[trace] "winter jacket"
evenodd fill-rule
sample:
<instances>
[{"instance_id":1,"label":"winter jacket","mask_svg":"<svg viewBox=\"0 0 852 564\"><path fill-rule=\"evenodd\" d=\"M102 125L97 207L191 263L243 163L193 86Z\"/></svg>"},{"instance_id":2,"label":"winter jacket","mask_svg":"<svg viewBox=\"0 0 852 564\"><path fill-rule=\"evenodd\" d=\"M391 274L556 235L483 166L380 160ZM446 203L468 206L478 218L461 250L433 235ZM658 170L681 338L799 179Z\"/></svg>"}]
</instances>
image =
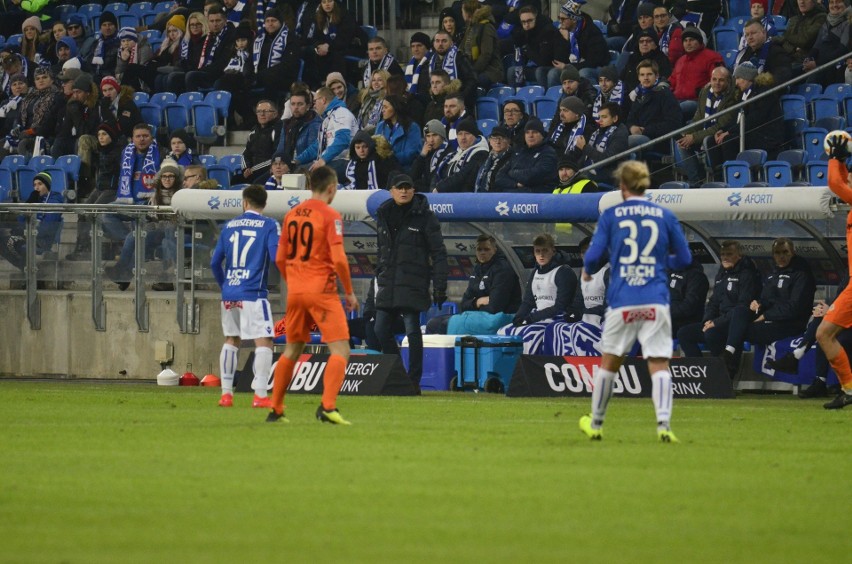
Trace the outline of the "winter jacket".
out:
<instances>
[{"instance_id":1,"label":"winter jacket","mask_svg":"<svg viewBox=\"0 0 852 564\"><path fill-rule=\"evenodd\" d=\"M148 41L144 36L139 36L136 46L136 62L130 59L126 61L119 56L117 57L115 71L115 75L120 81L129 66L135 64L145 66L153 57L153 52L151 46Z\"/></svg>"},{"instance_id":2,"label":"winter jacket","mask_svg":"<svg viewBox=\"0 0 852 564\"><path fill-rule=\"evenodd\" d=\"M579 289L579 282L576 274L567 264L563 264L561 255L557 254L549 263L543 266L537 265L530 274L525 287L521 304L513 320L513 325L522 325L552 319L563 316L567 319L576 319L582 316L582 310L577 311L576 306L581 304L575 299ZM536 274L544 274L559 268L554 280L557 289L554 304L541 310L536 309L536 297L533 292L533 283Z\"/></svg>"},{"instance_id":3,"label":"winter jacket","mask_svg":"<svg viewBox=\"0 0 852 564\"><path fill-rule=\"evenodd\" d=\"M730 112L719 117L714 124L708 123L693 128L686 133L692 134L694 139L692 147L700 148L704 139L708 137L713 137L716 132L729 126L735 119L736 112ZM709 83L700 91L697 101L697 107L691 122L697 122L707 117L706 110L707 98L711 90ZM728 90L723 94L722 100L716 110L717 114L724 109L729 107L736 103L735 98L735 90L731 85Z\"/></svg>"},{"instance_id":4,"label":"winter jacket","mask_svg":"<svg viewBox=\"0 0 852 564\"><path fill-rule=\"evenodd\" d=\"M102 103L106 104L117 120L119 125L119 129L122 134L129 138L132 134L133 127L137 124L143 121L141 113L133 99L134 92L131 87L122 86L116 101L111 104L106 99L102 99Z\"/></svg>"},{"instance_id":5,"label":"winter jacket","mask_svg":"<svg viewBox=\"0 0 852 564\"><path fill-rule=\"evenodd\" d=\"M497 175L501 169L505 167L509 162L511 158L511 148L499 154L490 151L477 174L474 190L476 192L493 192L497 190L495 184Z\"/></svg>"},{"instance_id":6,"label":"winter jacket","mask_svg":"<svg viewBox=\"0 0 852 564\"><path fill-rule=\"evenodd\" d=\"M783 121L778 117L783 115L778 94L777 93L765 97L755 104L749 104L743 108L744 113L746 137L745 142L745 149L763 149L772 154L784 141L784 128ZM749 97L755 97L773 86L774 82L771 73L761 73L756 78L752 86L752 91ZM732 135L739 136L739 125L735 119L726 128ZM735 100L738 104L743 99L743 93L737 91Z\"/></svg>"},{"instance_id":7,"label":"winter jacket","mask_svg":"<svg viewBox=\"0 0 852 564\"><path fill-rule=\"evenodd\" d=\"M715 278L713 291L704 311L703 322L712 321L717 325L721 322L729 319L734 308L738 306L748 308L752 301L758 299L761 291L761 283L760 274L753 260L748 257L742 257L731 269L725 269L720 266Z\"/></svg>"},{"instance_id":8,"label":"winter jacket","mask_svg":"<svg viewBox=\"0 0 852 564\"><path fill-rule=\"evenodd\" d=\"M760 57L748 46L738 52L734 67L746 61L750 61L758 68L758 72L766 72L771 73L776 84L780 84L789 80L792 76L792 58L779 43L768 40L768 47L766 59L761 67L760 62Z\"/></svg>"},{"instance_id":9,"label":"winter jacket","mask_svg":"<svg viewBox=\"0 0 852 564\"><path fill-rule=\"evenodd\" d=\"M271 168L271 159L278 145L281 125L279 120L275 119L264 125L257 124L251 132L246 142L242 157L242 169L252 169L251 173L252 177L267 176Z\"/></svg>"},{"instance_id":10,"label":"winter jacket","mask_svg":"<svg viewBox=\"0 0 852 564\"><path fill-rule=\"evenodd\" d=\"M699 260L694 257L692 262L687 268L680 270L669 270L670 308L672 323L674 327L681 327L688 324L700 322L704 313L704 308L709 288L709 282Z\"/></svg>"},{"instance_id":11,"label":"winter jacket","mask_svg":"<svg viewBox=\"0 0 852 564\"><path fill-rule=\"evenodd\" d=\"M575 93L570 95L580 98L586 106L587 128L590 132L594 124L592 113L592 107L597 96L597 91L592 83L588 79L581 77L578 83L578 87ZM560 121L559 105L558 103L555 112L551 120L551 124L548 133L548 137L558 125ZM560 93L559 103L568 96L563 89ZM523 131L520 136L523 138Z\"/></svg>"},{"instance_id":12,"label":"winter jacket","mask_svg":"<svg viewBox=\"0 0 852 564\"><path fill-rule=\"evenodd\" d=\"M577 69L602 67L609 64L610 58L609 51L605 37L589 15L583 14L582 21L578 22L578 26L582 24L582 28L578 34L576 28L573 33L577 35L577 43L579 51L579 59L572 54L570 43L562 38L561 34L557 34L558 40L555 45L554 54L554 59L563 62L573 64Z\"/></svg>"},{"instance_id":13,"label":"winter jacket","mask_svg":"<svg viewBox=\"0 0 852 564\"><path fill-rule=\"evenodd\" d=\"M628 129L633 125L645 128L643 134L651 139L656 139L676 129L682 125L682 115L679 109L679 105L666 82L660 82L640 98L635 90L630 93L632 104L625 124Z\"/></svg>"},{"instance_id":14,"label":"winter jacket","mask_svg":"<svg viewBox=\"0 0 852 564\"><path fill-rule=\"evenodd\" d=\"M597 130L588 138L585 146L582 151L583 157L594 163L599 162L605 159L621 153L627 151L628 145L629 131L622 123L617 123L612 126L616 129L610 136L603 149L599 148L605 135L607 130ZM595 169L595 174L598 179L607 179L608 182L612 177L612 173L618 165L617 161Z\"/></svg>"},{"instance_id":15,"label":"winter jacket","mask_svg":"<svg viewBox=\"0 0 852 564\"><path fill-rule=\"evenodd\" d=\"M465 150L458 148L455 154L449 159L447 177L441 180L434 186L439 193L458 192L474 192L477 174L488 156L489 152L488 144L484 136L479 136L473 146Z\"/></svg>"},{"instance_id":16,"label":"winter jacket","mask_svg":"<svg viewBox=\"0 0 852 564\"><path fill-rule=\"evenodd\" d=\"M791 18L784 33L772 40L781 44L787 53L791 55L795 63L801 63L807 57L814 45L820 30L826 20L826 10L819 2L815 2L813 8L805 14L801 14Z\"/></svg>"},{"instance_id":17,"label":"winter jacket","mask_svg":"<svg viewBox=\"0 0 852 564\"><path fill-rule=\"evenodd\" d=\"M668 58L663 52L658 49L654 49L648 55L644 56L637 50L631 54L621 74L621 78L624 84L625 91L629 92L636 88L639 84L637 70L637 65L643 60L648 59L657 63L659 70L658 76L662 80L667 80L672 72L672 66Z\"/></svg>"},{"instance_id":18,"label":"winter jacket","mask_svg":"<svg viewBox=\"0 0 852 564\"><path fill-rule=\"evenodd\" d=\"M346 170L347 176L339 179L339 183L347 189L370 189L368 178L370 174L370 164L374 163L375 176L373 180L376 184L375 189L386 189L389 175L392 171L399 169L399 164L393 153L390 146L385 138L380 136L371 136L367 131L360 131L355 135L350 146L349 157L349 162ZM366 143L369 149L367 157L363 159L358 158L355 149L355 143ZM355 177L353 182L348 176L350 169ZM377 140L382 141L377 144Z\"/></svg>"},{"instance_id":19,"label":"winter jacket","mask_svg":"<svg viewBox=\"0 0 852 564\"><path fill-rule=\"evenodd\" d=\"M415 188L417 192L430 192L441 178L445 178L449 159L453 156L454 152L445 141L440 147L424 156L418 153L412 164L410 174L414 182Z\"/></svg>"},{"instance_id":20,"label":"winter jacket","mask_svg":"<svg viewBox=\"0 0 852 564\"><path fill-rule=\"evenodd\" d=\"M532 63L536 66L542 66L551 67L554 59L556 41L561 38L548 17L538 13L535 25L530 31L525 31L522 26L516 26L512 31L512 39L515 46L520 48L526 63Z\"/></svg>"},{"instance_id":21,"label":"winter jacket","mask_svg":"<svg viewBox=\"0 0 852 564\"><path fill-rule=\"evenodd\" d=\"M546 193L551 192L558 182L556 150L546 142L534 147L524 147L514 151L509 163L498 172L495 184L495 192L523 192Z\"/></svg>"},{"instance_id":22,"label":"winter jacket","mask_svg":"<svg viewBox=\"0 0 852 564\"><path fill-rule=\"evenodd\" d=\"M303 151L296 154L295 164L306 164L321 158L327 163L337 158L345 158L352 136L358 131L356 117L347 109L342 101L335 97L330 101L323 114L321 126L316 140Z\"/></svg>"},{"instance_id":23,"label":"winter jacket","mask_svg":"<svg viewBox=\"0 0 852 564\"><path fill-rule=\"evenodd\" d=\"M422 148L423 144L419 125L413 122L409 123L407 130L402 123L390 124L382 119L377 126L375 133L384 137L388 140L399 163L403 168L407 169Z\"/></svg>"},{"instance_id":24,"label":"winter jacket","mask_svg":"<svg viewBox=\"0 0 852 564\"><path fill-rule=\"evenodd\" d=\"M123 137L113 140L108 146L98 146L98 160L96 184L96 189L103 192L110 191L115 192L118 186L121 162L123 150L126 143Z\"/></svg>"},{"instance_id":25,"label":"winter jacket","mask_svg":"<svg viewBox=\"0 0 852 564\"><path fill-rule=\"evenodd\" d=\"M821 26L816 39L810 52L809 57L813 58L818 66L840 56L849 51L850 37L850 27L852 27L849 20L852 15L852 8L847 8L843 18L833 27L827 18L823 26ZM776 83L784 82L776 77Z\"/></svg>"},{"instance_id":26,"label":"winter jacket","mask_svg":"<svg viewBox=\"0 0 852 564\"><path fill-rule=\"evenodd\" d=\"M694 51L686 53L678 59L669 80L671 89L677 101L695 100L699 92L710 80L710 75L713 69L724 64L723 60L720 54L704 46Z\"/></svg>"},{"instance_id":27,"label":"winter jacket","mask_svg":"<svg viewBox=\"0 0 852 564\"><path fill-rule=\"evenodd\" d=\"M473 69L477 76L484 74L493 82L500 82L503 76L503 67L491 6L483 5L474 12L466 28L460 49L469 57L473 64Z\"/></svg>"},{"instance_id":28,"label":"winter jacket","mask_svg":"<svg viewBox=\"0 0 852 564\"><path fill-rule=\"evenodd\" d=\"M489 262L476 264L470 277L467 288L462 297L460 308L461 312L470 311L481 311L491 313L516 313L521 303L521 285L519 279L503 253L498 250ZM476 307L476 301L482 297L489 297L489 303L481 307Z\"/></svg>"},{"instance_id":29,"label":"winter jacket","mask_svg":"<svg viewBox=\"0 0 852 564\"><path fill-rule=\"evenodd\" d=\"M415 194L412 203L404 210L397 230L393 232L393 218L402 210L393 210L397 205L391 198L380 205L376 213L377 235L377 256L376 273L378 288L376 295L376 309L401 309L417 311L426 311L432 303L431 285L434 293L446 295L448 267L446 250L438 219L430 209L427 198L421 194Z\"/></svg>"},{"instance_id":30,"label":"winter jacket","mask_svg":"<svg viewBox=\"0 0 852 564\"><path fill-rule=\"evenodd\" d=\"M627 38L631 35L636 19L637 9L642 0L613 0L608 9L607 37L613 37L618 36Z\"/></svg>"},{"instance_id":31,"label":"winter jacket","mask_svg":"<svg viewBox=\"0 0 852 564\"><path fill-rule=\"evenodd\" d=\"M291 166L294 156L304 151L317 139L322 121L315 111L311 109L301 118L296 118L292 117L282 122L282 126L279 144L275 152L284 152L287 164Z\"/></svg>"},{"instance_id":32,"label":"winter jacket","mask_svg":"<svg viewBox=\"0 0 852 564\"><path fill-rule=\"evenodd\" d=\"M426 79L425 87L421 81L420 88L428 92L428 98L425 98L426 104L423 116L423 124L427 123L433 119L441 120L444 116L443 109L446 96L459 92L462 85L460 80L454 79L446 86L443 93L438 95L433 95L428 89L429 81L429 77L427 74Z\"/></svg>"},{"instance_id":33,"label":"winter jacket","mask_svg":"<svg viewBox=\"0 0 852 564\"><path fill-rule=\"evenodd\" d=\"M805 259L799 256L794 256L786 268L780 269L776 265L764 281L762 291L758 300L760 307L758 314L763 315L766 322L784 322L798 324L800 331L804 330L811 315L816 285L814 277L810 267Z\"/></svg>"}]
</instances>

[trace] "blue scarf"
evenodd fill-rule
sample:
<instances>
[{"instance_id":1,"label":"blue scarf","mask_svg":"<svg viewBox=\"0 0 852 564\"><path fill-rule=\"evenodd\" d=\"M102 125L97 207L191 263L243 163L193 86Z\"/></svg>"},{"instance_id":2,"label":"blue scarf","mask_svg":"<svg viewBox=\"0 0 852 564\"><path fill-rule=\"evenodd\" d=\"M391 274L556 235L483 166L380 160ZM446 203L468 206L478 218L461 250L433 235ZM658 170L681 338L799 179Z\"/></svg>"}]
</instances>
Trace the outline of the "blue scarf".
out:
<instances>
[{"instance_id":1,"label":"blue scarf","mask_svg":"<svg viewBox=\"0 0 852 564\"><path fill-rule=\"evenodd\" d=\"M381 60L375 68L373 68L373 63L369 61L365 67L362 79L365 88L370 88L370 81L373 73L378 70L387 70L396 60L392 54L388 53Z\"/></svg>"},{"instance_id":2,"label":"blue scarf","mask_svg":"<svg viewBox=\"0 0 852 564\"><path fill-rule=\"evenodd\" d=\"M623 82L619 80L610 92L608 96L601 91L598 94L594 102L592 117L596 122L599 118L599 112L602 105L607 102L613 102L622 105L624 96L623 87Z\"/></svg>"},{"instance_id":3,"label":"blue scarf","mask_svg":"<svg viewBox=\"0 0 852 564\"><path fill-rule=\"evenodd\" d=\"M265 12L275 6L278 0L257 0L256 5L256 12L257 34L258 37L262 37L264 33L263 26L265 18ZM240 9L240 3L244 9L244 3L240 1L234 9ZM235 21L235 25L239 24Z\"/></svg>"},{"instance_id":4,"label":"blue scarf","mask_svg":"<svg viewBox=\"0 0 852 564\"><path fill-rule=\"evenodd\" d=\"M442 178L441 173L452 155L452 149L449 144L445 141L439 148L435 150L430 160L430 174L436 178Z\"/></svg>"},{"instance_id":5,"label":"blue scarf","mask_svg":"<svg viewBox=\"0 0 852 564\"><path fill-rule=\"evenodd\" d=\"M215 56L217 50L223 42L223 38L228 31L228 24L226 24L222 31L213 38L211 46L211 36L209 33L204 41L199 62L198 69L203 69L211 64Z\"/></svg>"},{"instance_id":6,"label":"blue scarf","mask_svg":"<svg viewBox=\"0 0 852 564\"><path fill-rule=\"evenodd\" d=\"M568 153L576 147L576 141L578 137L584 133L586 122L586 115L582 114L574 126L570 130L568 139L564 150L564 154ZM557 145L560 137L567 132L567 125L561 122L559 124L551 136L550 141L553 145Z\"/></svg>"},{"instance_id":7,"label":"blue scarf","mask_svg":"<svg viewBox=\"0 0 852 564\"><path fill-rule=\"evenodd\" d=\"M618 124L614 124L604 129L599 129L594 132L589 139L589 143L599 151L605 151L611 137L617 128Z\"/></svg>"},{"instance_id":8,"label":"blue scarf","mask_svg":"<svg viewBox=\"0 0 852 564\"><path fill-rule=\"evenodd\" d=\"M282 188L277 181L274 176L270 175L269 179L268 179L264 185L264 187L267 191L272 190L281 190Z\"/></svg>"},{"instance_id":9,"label":"blue scarf","mask_svg":"<svg viewBox=\"0 0 852 564\"><path fill-rule=\"evenodd\" d=\"M366 162L367 166L367 183L366 190L377 190L382 188L379 184L376 169L375 159L373 158ZM355 184L356 180L355 173L358 162L354 159L348 161L345 173L348 182L342 188L346 190L352 190L359 189Z\"/></svg>"},{"instance_id":10,"label":"blue scarf","mask_svg":"<svg viewBox=\"0 0 852 564\"><path fill-rule=\"evenodd\" d=\"M724 94L717 96L714 94L712 90L708 90L705 106L705 118L713 116L717 111L720 104L724 96ZM715 125L717 120L715 118L709 122L709 126Z\"/></svg>"},{"instance_id":11,"label":"blue scarf","mask_svg":"<svg viewBox=\"0 0 852 564\"><path fill-rule=\"evenodd\" d=\"M659 48L664 54L668 55L669 53L670 41L676 24L673 23L668 25L659 38Z\"/></svg>"},{"instance_id":12,"label":"blue scarf","mask_svg":"<svg viewBox=\"0 0 852 564\"><path fill-rule=\"evenodd\" d=\"M489 152L489 154L482 166L478 172L474 185L474 192L488 192L488 185L492 171L495 168L506 158L510 157L511 151L507 150L502 153Z\"/></svg>"},{"instance_id":13,"label":"blue scarf","mask_svg":"<svg viewBox=\"0 0 852 564\"><path fill-rule=\"evenodd\" d=\"M133 165L137 148L131 143L126 146L122 154L121 160L118 191L116 201L120 203L147 203L154 195L153 180L157 173L160 163L160 155L157 142L154 140L144 156L143 165L141 172L143 182L146 186L145 193L133 194ZM150 188L145 181L146 176L152 180Z\"/></svg>"},{"instance_id":14,"label":"blue scarf","mask_svg":"<svg viewBox=\"0 0 852 564\"><path fill-rule=\"evenodd\" d=\"M653 91L657 86L660 82L660 79L658 78L653 85L649 88L642 87L640 83L639 87L638 85L634 91L636 94L636 99L641 98Z\"/></svg>"},{"instance_id":15,"label":"blue scarf","mask_svg":"<svg viewBox=\"0 0 852 564\"><path fill-rule=\"evenodd\" d=\"M99 67L105 63L104 58L107 50L117 46L120 42L116 33L113 36L107 39L100 38L95 48L92 60L92 64Z\"/></svg>"},{"instance_id":16,"label":"blue scarf","mask_svg":"<svg viewBox=\"0 0 852 564\"><path fill-rule=\"evenodd\" d=\"M444 57L440 67L447 72L451 80L459 78L456 61L458 54L458 47L454 44ZM430 71L436 69L437 60L439 55L436 53L431 53L429 65Z\"/></svg>"},{"instance_id":17,"label":"blue scarf","mask_svg":"<svg viewBox=\"0 0 852 564\"><path fill-rule=\"evenodd\" d=\"M420 72L423 66L428 63L432 53L430 49L426 54L419 62L412 57L409 62L405 67L404 74L407 84L407 91L413 95L418 94L418 84L420 76Z\"/></svg>"},{"instance_id":18,"label":"blue scarf","mask_svg":"<svg viewBox=\"0 0 852 564\"><path fill-rule=\"evenodd\" d=\"M304 15L305 11L308 7L309 1L306 0L301 3L297 11L295 18L295 31L298 35L302 35L303 31L302 26L302 22Z\"/></svg>"},{"instance_id":19,"label":"blue scarf","mask_svg":"<svg viewBox=\"0 0 852 564\"><path fill-rule=\"evenodd\" d=\"M285 23L284 23L276 35L272 40L272 43L268 53L268 58L264 68L269 68L281 62L287 44L288 34L288 29ZM262 33L255 39L253 47L253 62L255 73L259 71L260 60L263 42L267 39L267 34Z\"/></svg>"},{"instance_id":20,"label":"blue scarf","mask_svg":"<svg viewBox=\"0 0 852 564\"><path fill-rule=\"evenodd\" d=\"M570 37L570 44L571 54L569 57L571 63L577 63L582 61L578 39L579 35L583 29L586 21L582 18L577 20L576 26Z\"/></svg>"}]
</instances>

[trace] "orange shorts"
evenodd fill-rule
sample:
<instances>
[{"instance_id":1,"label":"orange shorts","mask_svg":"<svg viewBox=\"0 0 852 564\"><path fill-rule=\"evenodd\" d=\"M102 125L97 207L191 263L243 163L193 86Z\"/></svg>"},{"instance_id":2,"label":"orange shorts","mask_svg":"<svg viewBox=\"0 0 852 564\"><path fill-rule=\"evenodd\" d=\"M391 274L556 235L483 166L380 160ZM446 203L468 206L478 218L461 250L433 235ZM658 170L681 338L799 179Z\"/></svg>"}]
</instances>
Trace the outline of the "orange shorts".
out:
<instances>
[{"instance_id":1,"label":"orange shorts","mask_svg":"<svg viewBox=\"0 0 852 564\"><path fill-rule=\"evenodd\" d=\"M832 304L824 317L825 320L836 325L846 328L852 327L852 285L849 285L836 299Z\"/></svg>"},{"instance_id":2,"label":"orange shorts","mask_svg":"<svg viewBox=\"0 0 852 564\"><path fill-rule=\"evenodd\" d=\"M286 317L287 342L310 342L310 328L315 322L318 327L325 343L329 343L341 340L349 340L348 322L340 299L336 293L312 294L302 294L288 295Z\"/></svg>"}]
</instances>

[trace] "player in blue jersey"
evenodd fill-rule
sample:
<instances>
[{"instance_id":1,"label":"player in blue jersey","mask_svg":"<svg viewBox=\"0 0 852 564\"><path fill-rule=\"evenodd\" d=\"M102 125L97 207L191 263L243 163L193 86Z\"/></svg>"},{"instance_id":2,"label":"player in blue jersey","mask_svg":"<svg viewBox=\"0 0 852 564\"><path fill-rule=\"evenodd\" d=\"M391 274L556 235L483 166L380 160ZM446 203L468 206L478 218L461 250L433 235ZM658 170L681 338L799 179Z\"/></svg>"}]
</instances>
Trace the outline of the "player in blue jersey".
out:
<instances>
[{"instance_id":1,"label":"player in blue jersey","mask_svg":"<svg viewBox=\"0 0 852 564\"><path fill-rule=\"evenodd\" d=\"M591 244L584 257L584 279L588 279L609 261L611 265L610 283L606 295L608 306L604 320L601 369L595 374L592 401L592 414L580 418L580 430L593 440L600 440L607 406L612 394L613 382L626 354L630 351L638 338L647 359L652 381L652 393L657 419L658 438L663 442L678 442L670 428L673 392L669 363L672 351L671 324L667 268L680 269L690 265L692 256L678 221L671 211L648 201L643 196L650 183L650 175L646 164L635 161L627 161L618 166L614 176L625 201L604 211L599 219Z\"/></svg>"},{"instance_id":2,"label":"player in blue jersey","mask_svg":"<svg viewBox=\"0 0 852 564\"><path fill-rule=\"evenodd\" d=\"M280 226L275 220L261 215L267 203L267 193L261 185L250 185L242 191L243 214L229 221L222 230L212 257L211 266L215 278L222 290L221 317L225 340L220 355L220 371L222 387L221 407L233 406L233 384L241 339L254 339L256 347L253 366L254 378L252 385L255 394L252 407L268 408L272 405L267 390L273 355L273 318L268 298L267 279L270 268L274 266L280 235Z\"/></svg>"}]
</instances>

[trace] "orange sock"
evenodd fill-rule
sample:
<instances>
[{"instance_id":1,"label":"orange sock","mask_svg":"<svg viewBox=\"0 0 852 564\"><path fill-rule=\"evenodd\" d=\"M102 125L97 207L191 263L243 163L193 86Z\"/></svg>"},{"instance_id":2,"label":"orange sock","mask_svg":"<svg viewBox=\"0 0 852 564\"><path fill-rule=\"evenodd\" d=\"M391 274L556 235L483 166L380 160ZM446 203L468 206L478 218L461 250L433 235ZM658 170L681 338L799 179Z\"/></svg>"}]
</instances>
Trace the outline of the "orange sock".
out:
<instances>
[{"instance_id":1,"label":"orange sock","mask_svg":"<svg viewBox=\"0 0 852 564\"><path fill-rule=\"evenodd\" d=\"M342 356L336 355L331 355L328 359L323 379L324 383L322 398L322 403L323 407L326 411L330 411L336 408L336 399L345 377L345 369L347 361Z\"/></svg>"},{"instance_id":2,"label":"orange sock","mask_svg":"<svg viewBox=\"0 0 852 564\"><path fill-rule=\"evenodd\" d=\"M852 367L845 349L841 347L839 353L833 358L829 360L831 366L834 370L840 382L841 386L844 390L848 390L852 389Z\"/></svg>"},{"instance_id":3,"label":"orange sock","mask_svg":"<svg viewBox=\"0 0 852 564\"><path fill-rule=\"evenodd\" d=\"M272 406L274 411L279 414L283 412L284 406L284 398L286 391L290 384L292 379L296 362L282 355L281 355L278 360L275 368L272 399Z\"/></svg>"}]
</instances>

